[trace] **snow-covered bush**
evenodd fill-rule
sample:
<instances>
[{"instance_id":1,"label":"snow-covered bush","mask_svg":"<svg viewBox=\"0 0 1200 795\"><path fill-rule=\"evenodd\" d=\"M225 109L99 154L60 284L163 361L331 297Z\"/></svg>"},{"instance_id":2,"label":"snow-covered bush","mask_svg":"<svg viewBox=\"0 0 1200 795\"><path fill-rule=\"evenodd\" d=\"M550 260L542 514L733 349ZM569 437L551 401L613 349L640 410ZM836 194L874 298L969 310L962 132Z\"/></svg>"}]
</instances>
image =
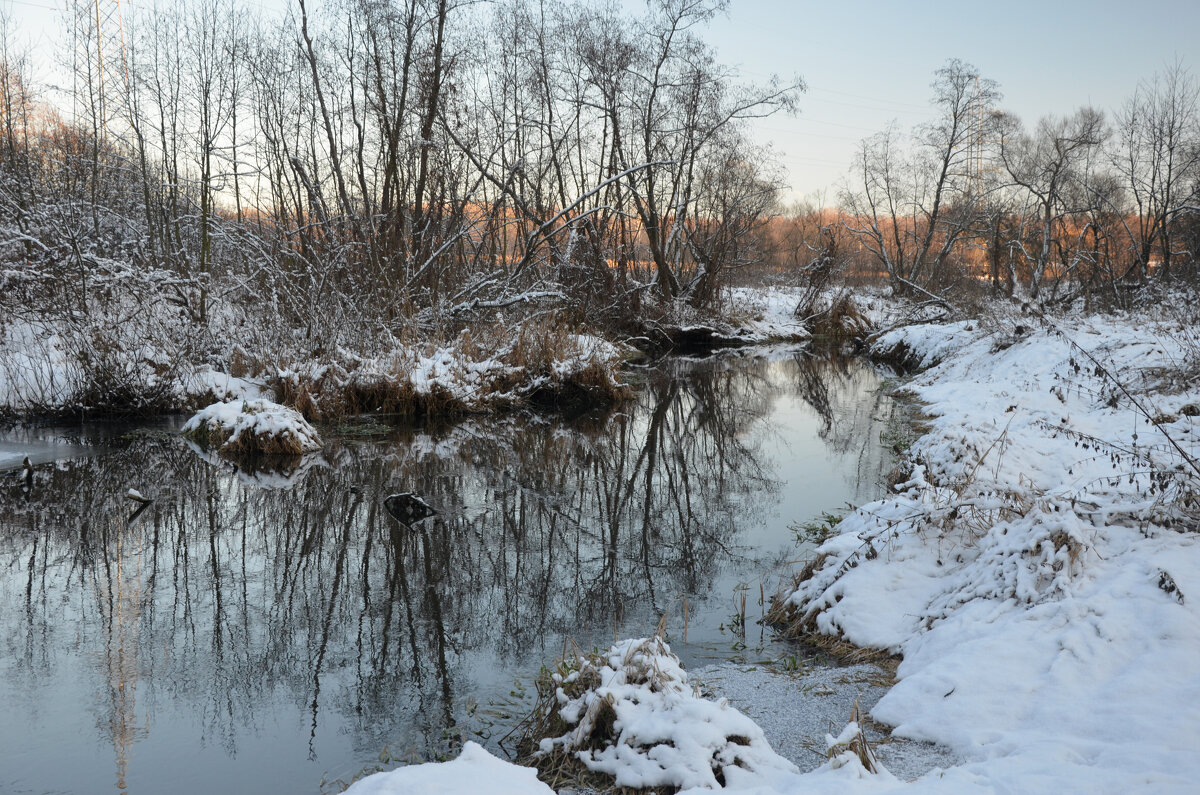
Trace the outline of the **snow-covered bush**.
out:
<instances>
[{"instance_id":1,"label":"snow-covered bush","mask_svg":"<svg viewBox=\"0 0 1200 795\"><path fill-rule=\"evenodd\" d=\"M330 419L358 413L375 412L416 416L473 412L530 402L564 404L604 404L629 398L631 390L619 380L618 370L625 355L620 348L595 336L575 333L546 324L521 324L510 330L498 325L462 332L448 345L399 343L377 356L362 356L341 349L332 355L278 371L275 384L281 401L294 406L310 419Z\"/></svg>"},{"instance_id":2,"label":"snow-covered bush","mask_svg":"<svg viewBox=\"0 0 1200 795\"><path fill-rule=\"evenodd\" d=\"M647 639L626 639L604 652L574 653L562 659L554 670L544 669L538 680L539 703L527 724L521 758L538 766L543 778L557 785L598 774L620 787L644 789L660 788L719 787L750 781L764 773L795 772L795 767L771 749L758 725L723 700L716 702L699 697L668 645L658 635Z\"/></svg>"},{"instance_id":3,"label":"snow-covered bush","mask_svg":"<svg viewBox=\"0 0 1200 795\"><path fill-rule=\"evenodd\" d=\"M236 455L257 453L271 455L298 455L320 449L321 442L315 430L297 411L264 399L249 401L234 401L213 404L195 414L183 427L182 432L188 438L203 446L218 449L223 453Z\"/></svg>"}]
</instances>

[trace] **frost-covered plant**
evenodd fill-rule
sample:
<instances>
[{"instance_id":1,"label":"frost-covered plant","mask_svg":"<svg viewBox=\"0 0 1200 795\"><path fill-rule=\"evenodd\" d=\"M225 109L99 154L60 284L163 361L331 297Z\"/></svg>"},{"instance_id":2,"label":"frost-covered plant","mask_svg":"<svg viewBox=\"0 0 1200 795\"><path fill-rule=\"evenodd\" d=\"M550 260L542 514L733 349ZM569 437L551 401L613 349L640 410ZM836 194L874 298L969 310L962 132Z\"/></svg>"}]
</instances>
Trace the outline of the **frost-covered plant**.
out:
<instances>
[{"instance_id":1,"label":"frost-covered plant","mask_svg":"<svg viewBox=\"0 0 1200 795\"><path fill-rule=\"evenodd\" d=\"M826 733L826 754L831 766L836 769L857 763L867 772L874 774L882 770L869 743L861 723L862 717L857 700L852 708L850 721L836 738Z\"/></svg>"},{"instance_id":2,"label":"frost-covered plant","mask_svg":"<svg viewBox=\"0 0 1200 795\"><path fill-rule=\"evenodd\" d=\"M658 636L620 641L604 652L583 653L577 649L563 657L553 669L544 669L537 680L539 703L522 728L521 759L538 767L544 779L558 785L600 774L620 787L650 790L724 786L765 771L795 771L794 767L771 749L758 725L724 701L714 702L700 697L665 641Z\"/></svg>"}]
</instances>

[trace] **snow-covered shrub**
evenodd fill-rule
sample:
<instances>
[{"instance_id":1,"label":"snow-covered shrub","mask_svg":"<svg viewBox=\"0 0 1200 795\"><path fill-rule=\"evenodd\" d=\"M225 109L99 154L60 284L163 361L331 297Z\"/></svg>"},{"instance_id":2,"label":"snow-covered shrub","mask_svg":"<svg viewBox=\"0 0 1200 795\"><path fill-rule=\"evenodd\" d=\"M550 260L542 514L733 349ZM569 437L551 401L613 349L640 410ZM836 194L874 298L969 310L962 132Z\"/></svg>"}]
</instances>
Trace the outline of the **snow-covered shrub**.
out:
<instances>
[{"instance_id":1,"label":"snow-covered shrub","mask_svg":"<svg viewBox=\"0 0 1200 795\"><path fill-rule=\"evenodd\" d=\"M837 293L822 297L809 307L803 321L812 334L836 340L858 338L873 331L872 325L850 292L844 290Z\"/></svg>"},{"instance_id":2,"label":"snow-covered shrub","mask_svg":"<svg viewBox=\"0 0 1200 795\"><path fill-rule=\"evenodd\" d=\"M223 453L235 455L259 453L269 455L297 455L319 449L321 442L315 430L297 411L264 399L249 401L235 401L213 404L195 414L182 428L183 435L202 446L219 449Z\"/></svg>"},{"instance_id":3,"label":"snow-covered shrub","mask_svg":"<svg viewBox=\"0 0 1200 795\"><path fill-rule=\"evenodd\" d=\"M619 787L673 790L691 787L713 788L745 782L762 773L795 772L795 767L772 750L757 724L723 700L716 702L699 697L669 646L658 636L620 641L604 652L583 653L578 650L562 659L554 670L544 669L537 682L539 703L527 722L520 757L538 767L544 779L559 785L599 774Z\"/></svg>"},{"instance_id":4,"label":"snow-covered shrub","mask_svg":"<svg viewBox=\"0 0 1200 795\"><path fill-rule=\"evenodd\" d=\"M327 420L349 415L372 412L417 416L472 412L512 406L526 402L599 405L629 398L631 390L619 380L618 371L624 355L618 347L595 336L573 333L548 324L534 322L509 330L499 325L463 331L447 345L399 343L377 356L362 356L344 350L279 371L276 382L278 400L296 407L307 418Z\"/></svg>"}]
</instances>

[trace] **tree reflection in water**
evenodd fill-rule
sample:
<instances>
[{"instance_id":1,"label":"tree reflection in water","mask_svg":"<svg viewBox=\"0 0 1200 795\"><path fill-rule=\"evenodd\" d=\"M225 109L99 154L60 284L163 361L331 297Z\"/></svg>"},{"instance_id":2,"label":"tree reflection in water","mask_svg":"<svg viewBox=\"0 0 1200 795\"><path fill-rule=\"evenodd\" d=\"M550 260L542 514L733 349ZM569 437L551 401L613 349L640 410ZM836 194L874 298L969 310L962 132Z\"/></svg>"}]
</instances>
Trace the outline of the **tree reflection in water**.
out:
<instances>
[{"instance_id":1,"label":"tree reflection in water","mask_svg":"<svg viewBox=\"0 0 1200 795\"><path fill-rule=\"evenodd\" d=\"M67 720L92 713L100 743L116 761L116 784L164 788L161 763L141 777L130 751L162 725L199 747L219 746L232 761L251 737L281 750L307 735L308 770L279 770L261 759L255 767L273 789L315 790L322 771L349 776L374 760L383 746L425 758L444 752L472 702L506 691L505 672L533 673L570 635L588 644L618 633L644 633L681 594L700 604L754 555L741 538L777 502L782 483L767 450L775 401L800 397L815 410L826 457L853 457L858 480L871 490L884 466L870 419L887 405L874 394L879 377L861 363L794 354L782 361L728 358L702 363L670 362L648 371L637 400L606 416L567 420L520 415L469 421L437 431L399 430L384 438L336 441L324 454L274 470L250 470L202 455L174 436L143 436L108 454L39 468L31 490L15 477L0 483L0 628L4 636L7 688L27 695L0 723L37 725L40 694L65 690L81 705ZM405 529L381 508L388 493L420 492L441 514ZM205 769L195 788L248 783L231 770ZM157 498L135 517L123 494L132 485ZM40 789L37 770L22 770L15 781ZM53 754L31 747L31 761Z\"/></svg>"}]
</instances>

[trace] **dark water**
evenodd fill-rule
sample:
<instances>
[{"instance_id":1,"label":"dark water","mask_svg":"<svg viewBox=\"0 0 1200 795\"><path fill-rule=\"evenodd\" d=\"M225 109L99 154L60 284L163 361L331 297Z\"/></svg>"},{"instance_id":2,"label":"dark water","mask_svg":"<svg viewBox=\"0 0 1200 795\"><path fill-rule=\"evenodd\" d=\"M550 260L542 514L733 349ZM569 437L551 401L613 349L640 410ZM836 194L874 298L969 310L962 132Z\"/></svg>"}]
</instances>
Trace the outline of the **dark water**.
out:
<instances>
[{"instance_id":1,"label":"dark water","mask_svg":"<svg viewBox=\"0 0 1200 795\"><path fill-rule=\"evenodd\" d=\"M870 365L780 351L770 356L731 356L700 362L673 361L645 371L635 401L606 416L572 419L519 415L468 421L436 431L368 426L327 438L327 451L283 471L246 472L204 457L172 433L20 431L0 448L41 451L32 488L15 471L0 475L0 792L334 792L363 769L444 755L465 737L494 747L528 706L533 676L573 638L585 646L651 632L664 612L672 644L688 664L759 643L760 574L768 596L776 583L769 573L798 554L790 522L873 497L888 463L878 440L882 421L892 410ZM408 532L383 511L382 498L404 489L421 492L443 515ZM156 501L137 516L125 493L132 486ZM737 627L744 595L748 638Z\"/></svg>"}]
</instances>

